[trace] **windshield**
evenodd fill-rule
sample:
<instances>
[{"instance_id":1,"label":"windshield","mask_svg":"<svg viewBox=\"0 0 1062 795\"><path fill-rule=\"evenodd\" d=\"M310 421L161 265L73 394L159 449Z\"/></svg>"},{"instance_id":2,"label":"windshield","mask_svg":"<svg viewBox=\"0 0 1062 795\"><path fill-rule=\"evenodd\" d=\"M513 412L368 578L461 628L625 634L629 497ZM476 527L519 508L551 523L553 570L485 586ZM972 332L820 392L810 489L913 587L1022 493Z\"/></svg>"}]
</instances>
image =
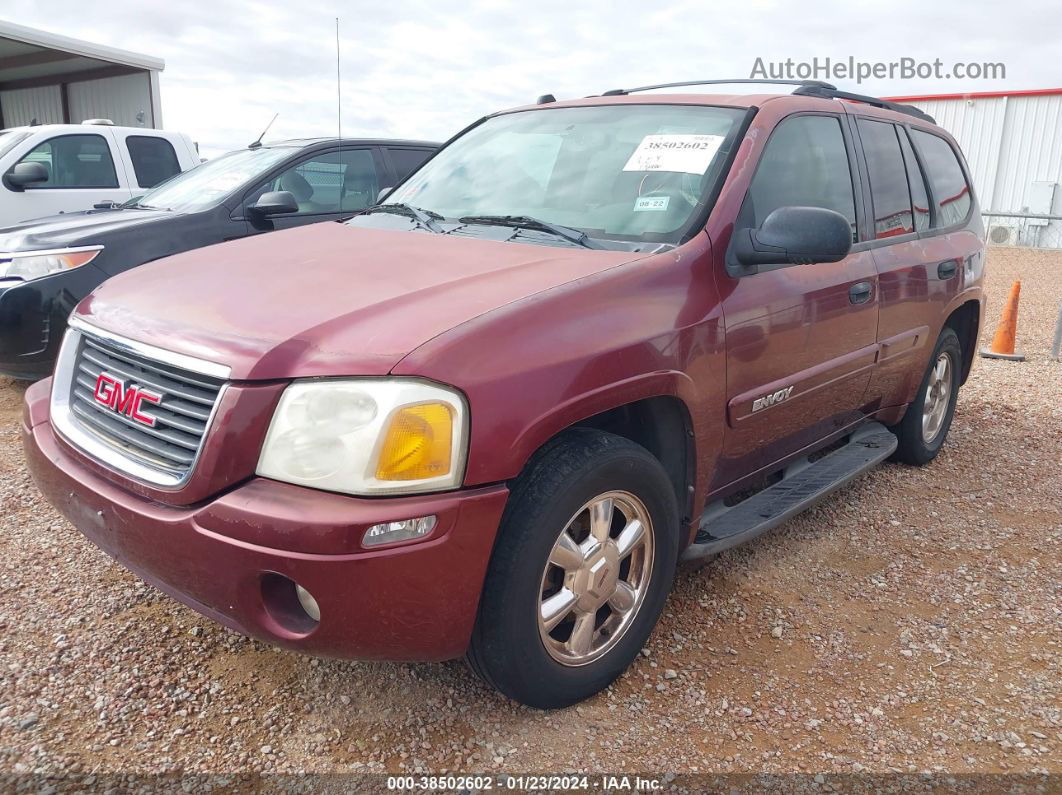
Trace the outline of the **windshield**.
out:
<instances>
[{"instance_id":1,"label":"windshield","mask_svg":"<svg viewBox=\"0 0 1062 795\"><path fill-rule=\"evenodd\" d=\"M187 212L202 210L214 205L243 185L259 177L272 166L291 155L293 147L263 147L236 151L199 165L175 176L153 189L133 200L130 205Z\"/></svg>"},{"instance_id":2,"label":"windshield","mask_svg":"<svg viewBox=\"0 0 1062 795\"><path fill-rule=\"evenodd\" d=\"M451 143L389 196L386 204L408 204L453 220L473 216L526 216L586 232L590 237L675 243L699 216L723 165L745 111L721 106L627 105L563 108L510 113L491 118Z\"/></svg>"},{"instance_id":3,"label":"windshield","mask_svg":"<svg viewBox=\"0 0 1062 795\"><path fill-rule=\"evenodd\" d=\"M18 143L28 137L31 133L27 131L11 130L0 130L0 157L6 154Z\"/></svg>"}]
</instances>

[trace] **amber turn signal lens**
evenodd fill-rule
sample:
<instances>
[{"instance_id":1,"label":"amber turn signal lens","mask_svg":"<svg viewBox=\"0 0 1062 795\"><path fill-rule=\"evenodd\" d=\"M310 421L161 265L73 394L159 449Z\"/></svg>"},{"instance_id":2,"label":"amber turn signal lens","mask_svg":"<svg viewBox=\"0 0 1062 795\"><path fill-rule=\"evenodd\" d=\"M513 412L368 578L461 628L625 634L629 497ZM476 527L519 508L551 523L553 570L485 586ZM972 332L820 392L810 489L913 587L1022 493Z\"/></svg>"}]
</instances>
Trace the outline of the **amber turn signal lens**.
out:
<instances>
[{"instance_id":1,"label":"amber turn signal lens","mask_svg":"<svg viewBox=\"0 0 1062 795\"><path fill-rule=\"evenodd\" d=\"M399 409L391 418L386 431L377 466L376 479L386 481L400 481L421 480L443 476L450 472L452 446L453 418L451 406L441 403L427 403Z\"/></svg>"}]
</instances>

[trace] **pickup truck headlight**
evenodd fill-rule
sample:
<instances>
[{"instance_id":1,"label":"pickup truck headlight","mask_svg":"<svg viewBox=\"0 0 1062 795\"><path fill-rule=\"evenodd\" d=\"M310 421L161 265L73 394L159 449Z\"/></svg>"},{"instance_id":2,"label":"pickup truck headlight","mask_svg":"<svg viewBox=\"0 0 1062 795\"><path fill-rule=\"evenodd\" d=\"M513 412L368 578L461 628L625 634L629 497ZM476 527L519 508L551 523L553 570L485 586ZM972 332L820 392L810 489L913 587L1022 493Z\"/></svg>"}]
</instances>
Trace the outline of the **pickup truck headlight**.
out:
<instances>
[{"instance_id":1,"label":"pickup truck headlight","mask_svg":"<svg viewBox=\"0 0 1062 795\"><path fill-rule=\"evenodd\" d=\"M104 246L89 246L54 250L0 253L0 279L18 279L27 281L82 266L93 260L102 250Z\"/></svg>"},{"instance_id":2,"label":"pickup truck headlight","mask_svg":"<svg viewBox=\"0 0 1062 795\"><path fill-rule=\"evenodd\" d=\"M402 494L458 488L464 476L468 420L464 399L456 391L416 379L365 378L294 381L284 392L269 427L257 467L260 476L325 490L357 495Z\"/></svg>"}]
</instances>

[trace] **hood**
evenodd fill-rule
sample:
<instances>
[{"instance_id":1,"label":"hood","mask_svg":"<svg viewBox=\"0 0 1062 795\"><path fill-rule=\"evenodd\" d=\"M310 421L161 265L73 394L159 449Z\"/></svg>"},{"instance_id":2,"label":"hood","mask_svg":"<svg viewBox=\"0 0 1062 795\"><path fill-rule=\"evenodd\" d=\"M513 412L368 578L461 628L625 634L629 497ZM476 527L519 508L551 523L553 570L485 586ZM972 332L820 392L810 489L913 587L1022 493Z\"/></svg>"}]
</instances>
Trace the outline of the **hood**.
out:
<instances>
[{"instance_id":1,"label":"hood","mask_svg":"<svg viewBox=\"0 0 1062 795\"><path fill-rule=\"evenodd\" d=\"M231 367L233 379L265 379L341 375L385 375L406 355L428 340L464 322L525 297L646 255L642 254L451 237L422 232L356 228L336 223L323 223L202 248L149 263L108 280L80 304L75 313L88 323L135 340Z\"/></svg>"},{"instance_id":2,"label":"hood","mask_svg":"<svg viewBox=\"0 0 1062 795\"><path fill-rule=\"evenodd\" d=\"M0 252L51 249L80 245L92 245L102 236L116 231L134 227L160 220L177 217L177 213L163 210L109 209L60 214L23 222L0 229Z\"/></svg>"}]
</instances>

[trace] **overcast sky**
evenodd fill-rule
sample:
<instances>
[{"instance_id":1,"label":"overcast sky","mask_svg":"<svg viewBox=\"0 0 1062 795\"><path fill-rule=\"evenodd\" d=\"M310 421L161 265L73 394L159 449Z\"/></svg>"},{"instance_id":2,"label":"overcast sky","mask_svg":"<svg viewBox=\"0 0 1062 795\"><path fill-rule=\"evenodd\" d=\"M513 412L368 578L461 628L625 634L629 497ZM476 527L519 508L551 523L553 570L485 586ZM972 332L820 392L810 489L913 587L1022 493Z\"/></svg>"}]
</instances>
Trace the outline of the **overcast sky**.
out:
<instances>
[{"instance_id":1,"label":"overcast sky","mask_svg":"<svg viewBox=\"0 0 1062 795\"><path fill-rule=\"evenodd\" d=\"M770 61L853 58L873 62L912 58L925 61L1005 63L1006 80L901 80L839 81L846 88L881 95L1051 87L1062 86L1062 17L1054 3L890 1L871 11L852 3L733 0L725 3L615 0L537 0L512 4L501 0L354 2L282 2L231 0L152 2L145 0L5 0L0 15L10 21L166 59L160 86L165 127L189 133L209 156L250 143L276 111L280 116L267 138L336 134L335 16L340 16L343 134L444 139L487 112L526 103L547 91L561 98L587 95L615 87L700 78L748 77L757 57Z\"/></svg>"}]
</instances>

